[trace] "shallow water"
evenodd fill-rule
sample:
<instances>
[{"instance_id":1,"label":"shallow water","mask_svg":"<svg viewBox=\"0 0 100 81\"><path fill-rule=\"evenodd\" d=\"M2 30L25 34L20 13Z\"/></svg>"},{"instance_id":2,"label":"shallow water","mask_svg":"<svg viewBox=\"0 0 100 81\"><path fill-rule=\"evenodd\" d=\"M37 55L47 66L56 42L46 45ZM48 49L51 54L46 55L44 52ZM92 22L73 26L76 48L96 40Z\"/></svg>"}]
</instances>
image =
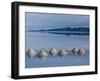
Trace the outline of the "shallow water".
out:
<instances>
[{"instance_id":1,"label":"shallow water","mask_svg":"<svg viewBox=\"0 0 100 81\"><path fill-rule=\"evenodd\" d=\"M48 55L48 56L45 60L41 60L38 56L36 56L31 59L26 55L25 56L25 67L28 68L33 68L46 67L50 67L71 66L87 65L89 65L89 36L72 35L65 35L53 34L45 32L26 32L26 33L25 37L26 35L25 46L26 44L25 51L27 52L29 48L33 48L36 52L38 54L41 49L45 49ZM57 49L59 52L61 49L65 49L68 53L68 55L63 58L58 55L54 57L49 54L48 52L52 47L53 49L53 47ZM85 54L83 56L75 55L71 52L72 47L73 48L75 48L75 47L79 48L81 47L85 49Z\"/></svg>"}]
</instances>

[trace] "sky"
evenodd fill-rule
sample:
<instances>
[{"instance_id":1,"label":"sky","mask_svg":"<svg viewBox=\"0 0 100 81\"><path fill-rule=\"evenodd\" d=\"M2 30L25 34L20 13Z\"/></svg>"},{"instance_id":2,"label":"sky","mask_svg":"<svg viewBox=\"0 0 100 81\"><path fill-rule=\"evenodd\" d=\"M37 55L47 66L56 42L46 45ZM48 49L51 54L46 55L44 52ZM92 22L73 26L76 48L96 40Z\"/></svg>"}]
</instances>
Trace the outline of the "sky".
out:
<instances>
[{"instance_id":1,"label":"sky","mask_svg":"<svg viewBox=\"0 0 100 81\"><path fill-rule=\"evenodd\" d=\"M89 27L89 16L87 15L80 15L66 14L59 14L51 13L53 14L49 13L42 13L30 12L32 13L28 12L25 12L25 20L26 30L34 30L49 29L58 28L73 27Z\"/></svg>"}]
</instances>

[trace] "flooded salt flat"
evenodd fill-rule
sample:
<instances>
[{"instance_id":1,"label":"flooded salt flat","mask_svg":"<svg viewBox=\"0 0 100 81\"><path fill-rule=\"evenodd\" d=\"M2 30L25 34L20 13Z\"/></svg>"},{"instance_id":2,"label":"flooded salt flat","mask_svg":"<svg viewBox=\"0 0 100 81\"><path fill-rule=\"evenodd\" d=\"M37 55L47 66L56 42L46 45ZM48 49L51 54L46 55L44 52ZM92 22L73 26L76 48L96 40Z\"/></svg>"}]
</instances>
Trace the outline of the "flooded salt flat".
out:
<instances>
[{"instance_id":1,"label":"flooded salt flat","mask_svg":"<svg viewBox=\"0 0 100 81\"><path fill-rule=\"evenodd\" d=\"M28 68L32 68L47 67L53 67L68 66L74 66L85 65L89 65L89 36L87 35L82 36L80 35L65 35L67 34L63 35L65 34L62 35L58 34L54 34L46 32L26 32L25 39L26 37L25 42L25 52L27 52L29 48L31 48L35 50L36 54L36 56L31 59L25 54L25 67ZM69 53L63 58L58 55L54 56L54 57L50 55L49 51L50 51L51 48L56 48L58 52L59 51L62 49L64 49ZM70 51L74 48L76 47L77 48L84 48L85 52L85 54L83 56L75 55ZM45 60L41 60L38 56L39 51L41 50L44 49L48 55L46 59L45 57Z\"/></svg>"}]
</instances>

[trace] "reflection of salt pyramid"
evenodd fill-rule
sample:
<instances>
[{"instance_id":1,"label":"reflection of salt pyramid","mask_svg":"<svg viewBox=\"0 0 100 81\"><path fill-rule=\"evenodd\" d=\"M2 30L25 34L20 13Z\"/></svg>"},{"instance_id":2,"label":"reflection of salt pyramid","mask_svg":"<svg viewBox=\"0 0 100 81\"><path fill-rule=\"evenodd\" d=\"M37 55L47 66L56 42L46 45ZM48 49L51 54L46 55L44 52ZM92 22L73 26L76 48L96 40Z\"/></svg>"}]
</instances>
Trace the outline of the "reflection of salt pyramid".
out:
<instances>
[{"instance_id":1,"label":"reflection of salt pyramid","mask_svg":"<svg viewBox=\"0 0 100 81\"><path fill-rule=\"evenodd\" d=\"M80 48L78 51L79 55L83 55L85 52L83 48Z\"/></svg>"},{"instance_id":2,"label":"reflection of salt pyramid","mask_svg":"<svg viewBox=\"0 0 100 81\"><path fill-rule=\"evenodd\" d=\"M59 54L62 58L63 57L67 55L67 53L63 48L60 52L59 50Z\"/></svg>"},{"instance_id":3,"label":"reflection of salt pyramid","mask_svg":"<svg viewBox=\"0 0 100 81\"><path fill-rule=\"evenodd\" d=\"M78 50L78 48L73 48L72 51L74 54L77 54Z\"/></svg>"},{"instance_id":4,"label":"reflection of salt pyramid","mask_svg":"<svg viewBox=\"0 0 100 81\"><path fill-rule=\"evenodd\" d=\"M43 50L42 49L39 53L39 56L42 57L47 57L49 55Z\"/></svg>"},{"instance_id":5,"label":"reflection of salt pyramid","mask_svg":"<svg viewBox=\"0 0 100 81\"><path fill-rule=\"evenodd\" d=\"M50 53L52 56L58 55L57 54L57 50L55 48L51 48Z\"/></svg>"},{"instance_id":6,"label":"reflection of salt pyramid","mask_svg":"<svg viewBox=\"0 0 100 81\"><path fill-rule=\"evenodd\" d=\"M35 56L36 54L36 52L32 49L30 48L27 52L26 54L31 58Z\"/></svg>"},{"instance_id":7,"label":"reflection of salt pyramid","mask_svg":"<svg viewBox=\"0 0 100 81\"><path fill-rule=\"evenodd\" d=\"M48 57L43 56L45 57L41 57L39 58L43 61Z\"/></svg>"}]
</instances>

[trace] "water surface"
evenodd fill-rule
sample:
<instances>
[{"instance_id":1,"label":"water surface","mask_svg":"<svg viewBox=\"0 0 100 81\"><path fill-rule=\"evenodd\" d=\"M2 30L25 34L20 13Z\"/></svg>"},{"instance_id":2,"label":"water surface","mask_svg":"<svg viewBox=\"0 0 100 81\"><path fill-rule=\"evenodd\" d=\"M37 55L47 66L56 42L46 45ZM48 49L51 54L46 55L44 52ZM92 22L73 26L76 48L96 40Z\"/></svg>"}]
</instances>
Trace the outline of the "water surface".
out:
<instances>
[{"instance_id":1,"label":"water surface","mask_svg":"<svg viewBox=\"0 0 100 81\"><path fill-rule=\"evenodd\" d=\"M26 32L25 43L26 47L25 45L25 52L27 52L29 48L33 48L36 52L38 54L41 49L46 49L44 50L48 53L48 57L44 60L42 60L37 56L35 56L35 57L31 59L25 54L25 67L28 68L32 68L47 67L53 67L68 66L74 66L85 65L89 65L89 36L87 35L75 35L57 34L55 32L55 34L47 32ZM53 49L53 47L57 49L59 52L61 49L65 49L68 53L68 55L66 57L62 58L58 55L54 57L49 54L48 52L52 47ZM72 48L76 48L74 47L80 48L81 48L81 47L85 49L85 54L83 56L75 55L71 52Z\"/></svg>"}]
</instances>

